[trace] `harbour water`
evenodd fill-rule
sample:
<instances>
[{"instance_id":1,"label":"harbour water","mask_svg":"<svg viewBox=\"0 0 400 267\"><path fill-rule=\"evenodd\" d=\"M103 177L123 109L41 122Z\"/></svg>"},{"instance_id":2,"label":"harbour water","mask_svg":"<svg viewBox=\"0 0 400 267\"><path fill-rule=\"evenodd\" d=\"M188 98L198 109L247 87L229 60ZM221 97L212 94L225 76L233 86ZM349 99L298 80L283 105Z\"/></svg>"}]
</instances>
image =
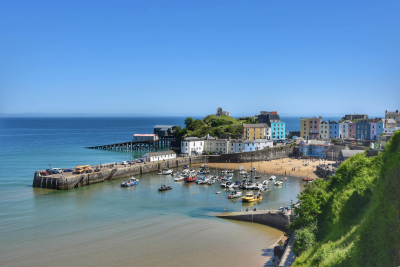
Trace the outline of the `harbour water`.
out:
<instances>
[{"instance_id":1,"label":"harbour water","mask_svg":"<svg viewBox=\"0 0 400 267\"><path fill-rule=\"evenodd\" d=\"M172 178L151 173L136 177L140 180L139 185L132 188L120 188L121 180L102 183L67 191L59 191L31 187L34 171L51 167L71 167L82 164L95 164L125 160L140 156L129 153L84 149L85 146L110 143L130 140L133 133L149 133L155 124L182 124L184 118L0 118L0 266L7 266L116 266L202 266L206 265L263 266L264 249L275 243L282 233L275 229L260 225L222 220L211 216L223 210L234 211L247 208L239 201L229 201L224 197L229 193L222 191L221 195L214 194L221 189L217 186L174 183ZM303 183L297 178L290 178L282 188L272 188L257 209L273 209L290 203L302 189ZM173 185L173 191L158 193L157 188L162 184Z\"/></svg>"}]
</instances>

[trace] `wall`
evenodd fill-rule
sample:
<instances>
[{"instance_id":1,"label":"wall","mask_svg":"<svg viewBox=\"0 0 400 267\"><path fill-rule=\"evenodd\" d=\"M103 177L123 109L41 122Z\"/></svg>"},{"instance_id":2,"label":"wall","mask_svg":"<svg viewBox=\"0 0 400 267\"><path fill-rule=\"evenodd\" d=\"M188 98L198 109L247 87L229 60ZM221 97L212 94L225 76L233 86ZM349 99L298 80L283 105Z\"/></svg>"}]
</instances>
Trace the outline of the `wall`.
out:
<instances>
[{"instance_id":1,"label":"wall","mask_svg":"<svg viewBox=\"0 0 400 267\"><path fill-rule=\"evenodd\" d=\"M228 214L230 213L225 214L217 215L217 217L221 218L241 221L257 223L265 225L276 228L283 231L288 231L288 225L290 221L290 216L286 215L281 212L270 212L272 213L264 212L260 213L254 212L245 212L247 213L232 214Z\"/></svg>"}]
</instances>

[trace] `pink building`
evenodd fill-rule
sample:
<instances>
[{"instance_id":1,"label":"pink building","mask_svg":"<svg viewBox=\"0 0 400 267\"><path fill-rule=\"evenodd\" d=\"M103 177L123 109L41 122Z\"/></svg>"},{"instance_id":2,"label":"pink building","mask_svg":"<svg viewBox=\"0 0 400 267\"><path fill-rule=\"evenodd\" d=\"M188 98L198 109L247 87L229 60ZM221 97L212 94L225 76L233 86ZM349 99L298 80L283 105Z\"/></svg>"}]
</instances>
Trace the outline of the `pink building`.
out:
<instances>
[{"instance_id":1,"label":"pink building","mask_svg":"<svg viewBox=\"0 0 400 267\"><path fill-rule=\"evenodd\" d=\"M356 138L356 123L348 123L348 138Z\"/></svg>"},{"instance_id":2,"label":"pink building","mask_svg":"<svg viewBox=\"0 0 400 267\"><path fill-rule=\"evenodd\" d=\"M318 140L319 138L320 124L322 120L322 119L321 115L319 118L315 116L309 119L309 125L310 129L309 134L309 139L316 139Z\"/></svg>"}]
</instances>

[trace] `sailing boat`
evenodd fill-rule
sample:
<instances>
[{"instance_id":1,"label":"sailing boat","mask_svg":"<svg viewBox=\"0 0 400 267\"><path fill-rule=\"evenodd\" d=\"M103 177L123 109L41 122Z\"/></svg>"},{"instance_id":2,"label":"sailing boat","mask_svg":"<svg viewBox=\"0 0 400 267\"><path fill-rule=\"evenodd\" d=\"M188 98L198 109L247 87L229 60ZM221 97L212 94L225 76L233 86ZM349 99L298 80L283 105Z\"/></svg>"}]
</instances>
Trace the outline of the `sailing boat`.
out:
<instances>
[{"instance_id":1,"label":"sailing boat","mask_svg":"<svg viewBox=\"0 0 400 267\"><path fill-rule=\"evenodd\" d=\"M222 170L222 174L227 174L228 172L226 168L226 161L225 163L225 167L223 171Z\"/></svg>"},{"instance_id":2,"label":"sailing boat","mask_svg":"<svg viewBox=\"0 0 400 267\"><path fill-rule=\"evenodd\" d=\"M282 181L286 181L287 180L286 173L286 169L285 171L285 176L280 180Z\"/></svg>"}]
</instances>

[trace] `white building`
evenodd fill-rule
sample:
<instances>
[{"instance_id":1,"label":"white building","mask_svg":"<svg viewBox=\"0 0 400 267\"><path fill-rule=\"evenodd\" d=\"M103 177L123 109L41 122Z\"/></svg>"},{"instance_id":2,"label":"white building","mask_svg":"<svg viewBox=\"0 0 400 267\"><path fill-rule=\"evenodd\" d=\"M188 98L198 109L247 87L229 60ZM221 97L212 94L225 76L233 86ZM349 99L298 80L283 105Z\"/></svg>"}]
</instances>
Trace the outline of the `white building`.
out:
<instances>
[{"instance_id":1,"label":"white building","mask_svg":"<svg viewBox=\"0 0 400 267\"><path fill-rule=\"evenodd\" d=\"M266 148L273 147L273 142L272 140L260 139L256 139L257 150L262 150Z\"/></svg>"},{"instance_id":2,"label":"white building","mask_svg":"<svg viewBox=\"0 0 400 267\"><path fill-rule=\"evenodd\" d=\"M176 158L176 154L174 151L170 150L169 151L153 152L148 153L143 156L144 160L150 162L154 162L167 160L174 159Z\"/></svg>"},{"instance_id":3,"label":"white building","mask_svg":"<svg viewBox=\"0 0 400 267\"><path fill-rule=\"evenodd\" d=\"M230 140L229 145L229 153L236 153L243 152L244 150L244 141L240 139L241 140Z\"/></svg>"},{"instance_id":4,"label":"white building","mask_svg":"<svg viewBox=\"0 0 400 267\"><path fill-rule=\"evenodd\" d=\"M321 140L325 140L329 139L329 123L326 121L324 121L320 123L319 130L320 131L319 136Z\"/></svg>"},{"instance_id":5,"label":"white building","mask_svg":"<svg viewBox=\"0 0 400 267\"><path fill-rule=\"evenodd\" d=\"M154 141L158 140L158 135L156 134L134 134L133 137L133 141Z\"/></svg>"},{"instance_id":6,"label":"white building","mask_svg":"<svg viewBox=\"0 0 400 267\"><path fill-rule=\"evenodd\" d=\"M244 140L246 141L240 140L230 140L229 145L230 149L230 153L248 152L261 150L273 146L273 141L271 140L261 139L258 139L254 140Z\"/></svg>"},{"instance_id":7,"label":"white building","mask_svg":"<svg viewBox=\"0 0 400 267\"><path fill-rule=\"evenodd\" d=\"M189 137L185 138L184 138L181 143L181 152L182 154L186 154L189 156L197 155L201 155L204 150L204 146L205 138Z\"/></svg>"},{"instance_id":8,"label":"white building","mask_svg":"<svg viewBox=\"0 0 400 267\"><path fill-rule=\"evenodd\" d=\"M220 139L212 138L207 137L207 138L204 142L204 151L209 152L224 153L229 153L229 140L227 139Z\"/></svg>"},{"instance_id":9,"label":"white building","mask_svg":"<svg viewBox=\"0 0 400 267\"><path fill-rule=\"evenodd\" d=\"M339 138L349 138L349 123L353 123L351 121L347 120L345 121L344 121L340 123L339 124Z\"/></svg>"}]
</instances>

